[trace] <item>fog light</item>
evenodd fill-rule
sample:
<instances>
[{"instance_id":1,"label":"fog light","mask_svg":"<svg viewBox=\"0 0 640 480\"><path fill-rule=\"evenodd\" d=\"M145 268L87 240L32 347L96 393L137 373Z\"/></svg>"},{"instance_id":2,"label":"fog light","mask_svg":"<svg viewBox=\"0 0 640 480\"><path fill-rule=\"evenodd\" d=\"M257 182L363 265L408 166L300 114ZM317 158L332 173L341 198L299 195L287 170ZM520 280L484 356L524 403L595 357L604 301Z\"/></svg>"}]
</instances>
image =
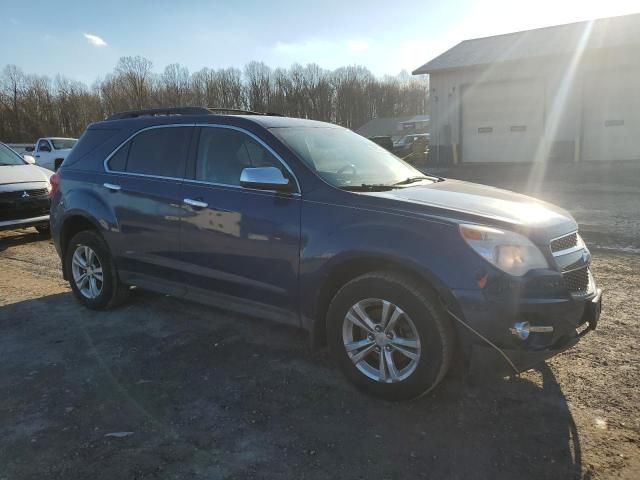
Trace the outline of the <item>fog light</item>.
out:
<instances>
[{"instance_id":1,"label":"fog light","mask_svg":"<svg viewBox=\"0 0 640 480\"><path fill-rule=\"evenodd\" d=\"M509 329L512 334L516 336L520 339L525 340L529 337L530 333L554 333L554 326L532 326L526 321L524 322L519 322L515 323L513 327Z\"/></svg>"},{"instance_id":2,"label":"fog light","mask_svg":"<svg viewBox=\"0 0 640 480\"><path fill-rule=\"evenodd\" d=\"M517 337L522 340L526 340L529 336L530 332L530 326L529 322L525 321L526 322L516 322L512 328L510 328L510 332Z\"/></svg>"}]
</instances>

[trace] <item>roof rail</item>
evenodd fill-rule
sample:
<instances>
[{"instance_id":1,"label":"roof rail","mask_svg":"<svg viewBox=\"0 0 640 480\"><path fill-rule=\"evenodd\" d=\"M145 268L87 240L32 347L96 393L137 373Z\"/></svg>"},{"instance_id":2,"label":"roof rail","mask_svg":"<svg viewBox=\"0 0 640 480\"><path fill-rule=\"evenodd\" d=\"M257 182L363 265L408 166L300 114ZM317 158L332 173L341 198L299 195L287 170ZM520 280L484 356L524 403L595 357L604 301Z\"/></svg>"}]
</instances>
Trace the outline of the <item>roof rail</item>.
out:
<instances>
[{"instance_id":1,"label":"roof rail","mask_svg":"<svg viewBox=\"0 0 640 480\"><path fill-rule=\"evenodd\" d=\"M117 120L133 118L144 116L175 115L197 115L223 113L254 115L283 116L281 114L268 112L264 113L248 110L217 107L213 108L199 107L176 107L174 108L160 108L135 110L119 112L112 115L106 120Z\"/></svg>"},{"instance_id":2,"label":"roof rail","mask_svg":"<svg viewBox=\"0 0 640 480\"><path fill-rule=\"evenodd\" d=\"M135 118L143 116L172 115L195 115L210 114L211 112L206 107L180 107L176 108L160 108L136 110L115 113L106 120L118 120L122 119Z\"/></svg>"},{"instance_id":3,"label":"roof rail","mask_svg":"<svg viewBox=\"0 0 640 480\"><path fill-rule=\"evenodd\" d=\"M228 112L236 114L257 115L264 115L264 113L248 110L231 108L215 107L210 107L212 108L207 108L210 112L215 113Z\"/></svg>"},{"instance_id":4,"label":"roof rail","mask_svg":"<svg viewBox=\"0 0 640 480\"><path fill-rule=\"evenodd\" d=\"M266 112L260 112L249 110L231 108L213 107L208 109L210 112L215 113L228 112L236 114L254 115L275 116L284 116L278 113Z\"/></svg>"}]
</instances>

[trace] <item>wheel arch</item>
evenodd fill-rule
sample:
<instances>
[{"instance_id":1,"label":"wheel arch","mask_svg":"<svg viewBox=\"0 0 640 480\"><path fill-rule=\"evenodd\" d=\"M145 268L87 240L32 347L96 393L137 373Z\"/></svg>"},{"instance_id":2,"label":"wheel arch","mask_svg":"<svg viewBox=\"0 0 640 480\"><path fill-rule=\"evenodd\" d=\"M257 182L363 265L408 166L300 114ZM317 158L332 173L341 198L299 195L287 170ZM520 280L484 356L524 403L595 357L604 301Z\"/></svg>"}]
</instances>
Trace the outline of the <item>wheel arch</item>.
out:
<instances>
[{"instance_id":1,"label":"wheel arch","mask_svg":"<svg viewBox=\"0 0 640 480\"><path fill-rule=\"evenodd\" d=\"M441 302L450 307L456 304L455 298L445 284L428 270L399 258L394 258L382 255L358 255L336 263L330 267L319 289L315 299L311 327L311 340L313 346L317 347L326 345L326 316L330 302L340 288L350 281L362 275L376 271L387 271L398 272L411 278L433 292Z\"/></svg>"},{"instance_id":2,"label":"wheel arch","mask_svg":"<svg viewBox=\"0 0 640 480\"><path fill-rule=\"evenodd\" d=\"M64 280L68 279L68 273L65 266L65 258L69 242L78 232L89 230L100 231L100 227L94 219L84 214L78 213L71 213L63 222L60 231L60 245L62 262L63 276Z\"/></svg>"}]
</instances>

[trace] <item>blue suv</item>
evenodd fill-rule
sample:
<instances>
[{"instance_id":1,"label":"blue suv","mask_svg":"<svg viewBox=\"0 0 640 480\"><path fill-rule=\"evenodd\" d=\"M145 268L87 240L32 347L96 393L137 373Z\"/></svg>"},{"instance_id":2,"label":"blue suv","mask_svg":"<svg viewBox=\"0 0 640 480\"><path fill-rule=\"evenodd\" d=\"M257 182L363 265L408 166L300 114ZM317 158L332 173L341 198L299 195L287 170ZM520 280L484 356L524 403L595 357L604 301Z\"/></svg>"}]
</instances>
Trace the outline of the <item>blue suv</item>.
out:
<instances>
[{"instance_id":1,"label":"blue suv","mask_svg":"<svg viewBox=\"0 0 640 480\"><path fill-rule=\"evenodd\" d=\"M512 192L424 174L377 145L347 129L326 123L271 115L193 108L124 112L90 126L52 179L51 232L75 298L91 309L110 309L125 300L132 285L308 329L313 345L328 344L340 368L351 381L369 393L391 399L407 399L430 391L441 381L456 358L465 366L507 375L521 371L574 345L582 335L597 325L602 297L589 270L590 254L571 215L558 207Z\"/></svg>"}]
</instances>

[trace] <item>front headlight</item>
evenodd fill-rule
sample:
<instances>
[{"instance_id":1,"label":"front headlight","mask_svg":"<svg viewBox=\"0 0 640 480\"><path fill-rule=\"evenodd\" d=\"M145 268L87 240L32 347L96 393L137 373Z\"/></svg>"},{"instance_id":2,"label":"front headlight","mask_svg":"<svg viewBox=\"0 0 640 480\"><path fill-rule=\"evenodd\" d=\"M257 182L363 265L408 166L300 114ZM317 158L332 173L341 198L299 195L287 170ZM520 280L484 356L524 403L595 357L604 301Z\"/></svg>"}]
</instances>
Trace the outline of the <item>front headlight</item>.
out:
<instances>
[{"instance_id":1,"label":"front headlight","mask_svg":"<svg viewBox=\"0 0 640 480\"><path fill-rule=\"evenodd\" d=\"M532 269L548 267L548 263L539 249L525 236L513 232L477 225L460 225L459 229L463 238L477 253L499 269L514 276L522 276Z\"/></svg>"}]
</instances>

